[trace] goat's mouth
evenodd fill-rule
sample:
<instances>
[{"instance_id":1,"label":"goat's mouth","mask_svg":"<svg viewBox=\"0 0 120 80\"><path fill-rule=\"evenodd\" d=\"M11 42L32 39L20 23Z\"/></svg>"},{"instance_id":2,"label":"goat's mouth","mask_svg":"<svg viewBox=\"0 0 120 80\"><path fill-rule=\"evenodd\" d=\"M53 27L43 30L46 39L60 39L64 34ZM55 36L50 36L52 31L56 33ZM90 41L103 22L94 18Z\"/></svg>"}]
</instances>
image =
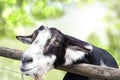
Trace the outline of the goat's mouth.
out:
<instances>
[{"instance_id":1,"label":"goat's mouth","mask_svg":"<svg viewBox=\"0 0 120 80\"><path fill-rule=\"evenodd\" d=\"M19 69L23 72L27 72L32 70L38 67L36 66L31 68L26 68L22 67Z\"/></svg>"},{"instance_id":2,"label":"goat's mouth","mask_svg":"<svg viewBox=\"0 0 120 80\"><path fill-rule=\"evenodd\" d=\"M44 74L38 72L38 66L33 66L35 67L29 68L21 67L20 69L22 73L23 74L29 76L31 76L35 78L35 80L38 80L39 77L39 80L43 80L43 76Z\"/></svg>"},{"instance_id":3,"label":"goat's mouth","mask_svg":"<svg viewBox=\"0 0 120 80\"><path fill-rule=\"evenodd\" d=\"M20 69L22 73L22 74L30 76L35 76L33 75L37 73L37 68L38 70L37 66L35 66L30 68L25 67L21 67Z\"/></svg>"}]
</instances>

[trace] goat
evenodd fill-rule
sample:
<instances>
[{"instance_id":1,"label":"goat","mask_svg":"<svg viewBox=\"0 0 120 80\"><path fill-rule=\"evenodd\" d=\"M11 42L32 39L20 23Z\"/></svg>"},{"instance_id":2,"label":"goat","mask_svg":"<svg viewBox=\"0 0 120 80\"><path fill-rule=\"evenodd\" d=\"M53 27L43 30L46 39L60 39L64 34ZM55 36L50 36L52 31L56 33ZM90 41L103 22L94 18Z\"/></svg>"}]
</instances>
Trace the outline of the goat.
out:
<instances>
[{"instance_id":1,"label":"goat","mask_svg":"<svg viewBox=\"0 0 120 80\"><path fill-rule=\"evenodd\" d=\"M49 28L44 26L40 26L37 30L34 31L32 35L26 36L16 36L17 39L24 43L31 44L30 46L25 52L22 56L21 59L21 64L20 68L23 74L24 74L28 75L33 76L36 74L38 74L42 76L48 72L50 70L59 66L64 65L74 65L82 63L86 63L96 65L103 66L107 66L111 67L118 68L118 66L114 58L106 51L100 48L96 47L95 46L84 41L80 40L68 35L64 34L60 31L55 28ZM67 72L63 80L96 80L88 77L75 74Z\"/></svg>"}]
</instances>

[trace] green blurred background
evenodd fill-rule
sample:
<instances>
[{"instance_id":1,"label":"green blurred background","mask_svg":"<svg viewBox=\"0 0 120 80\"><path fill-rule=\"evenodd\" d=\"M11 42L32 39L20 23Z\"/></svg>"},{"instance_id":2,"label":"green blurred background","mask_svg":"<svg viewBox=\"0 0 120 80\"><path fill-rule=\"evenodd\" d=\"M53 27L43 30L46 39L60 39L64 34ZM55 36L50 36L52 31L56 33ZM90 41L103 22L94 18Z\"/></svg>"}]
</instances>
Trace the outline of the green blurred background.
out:
<instances>
[{"instance_id":1,"label":"green blurred background","mask_svg":"<svg viewBox=\"0 0 120 80\"><path fill-rule=\"evenodd\" d=\"M0 46L8 47L11 48L15 49L26 50L29 46L30 45L23 44L16 40L15 37L17 35L26 35L30 34L37 28L41 25L45 25L49 27L55 27L64 33L73 36L82 40L87 41L95 45L96 46L103 48L111 53L117 61L120 66L120 15L120 0L0 0ZM19 70L19 66L20 62L18 61L6 58L0 57L0 79L3 80L21 80L21 75ZM63 76L64 76L65 72L57 70L52 70L43 78L46 80L62 80ZM25 80L32 80L34 79L26 76L25 75ZM4 69L9 69L7 70ZM17 71L15 72L12 71Z\"/></svg>"}]
</instances>

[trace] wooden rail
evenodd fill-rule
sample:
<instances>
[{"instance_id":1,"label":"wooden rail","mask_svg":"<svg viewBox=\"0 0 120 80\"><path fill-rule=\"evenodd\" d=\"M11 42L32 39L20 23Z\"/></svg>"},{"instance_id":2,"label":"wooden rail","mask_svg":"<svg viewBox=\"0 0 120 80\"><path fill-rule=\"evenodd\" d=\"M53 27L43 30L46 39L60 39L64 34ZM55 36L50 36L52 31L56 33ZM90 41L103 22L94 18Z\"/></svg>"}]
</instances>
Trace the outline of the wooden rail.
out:
<instances>
[{"instance_id":1,"label":"wooden rail","mask_svg":"<svg viewBox=\"0 0 120 80\"><path fill-rule=\"evenodd\" d=\"M94 78L97 80L120 80L120 70L115 68L107 67L103 67L94 65L86 64L78 64L80 65L70 66L61 66L55 69L63 70L69 72L70 72L81 75L89 77ZM21 56L23 52L24 51L13 49L12 49L4 47L0 47L0 56L2 56L8 58L15 59L16 60L20 60Z\"/></svg>"}]
</instances>

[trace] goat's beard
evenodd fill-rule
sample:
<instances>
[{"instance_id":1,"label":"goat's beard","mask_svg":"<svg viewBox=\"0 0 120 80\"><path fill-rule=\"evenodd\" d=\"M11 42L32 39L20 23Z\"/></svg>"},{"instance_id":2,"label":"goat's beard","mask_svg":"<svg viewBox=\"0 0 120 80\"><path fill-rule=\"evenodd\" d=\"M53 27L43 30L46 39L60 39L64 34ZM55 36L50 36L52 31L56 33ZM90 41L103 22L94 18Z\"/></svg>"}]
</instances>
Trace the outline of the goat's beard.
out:
<instances>
[{"instance_id":1,"label":"goat's beard","mask_svg":"<svg viewBox=\"0 0 120 80\"><path fill-rule=\"evenodd\" d=\"M46 70L41 71L41 69L39 73L39 68L38 70L37 68L38 72L34 73L33 72L33 76L35 80L43 80L43 79L47 72L48 72L54 68L52 66L51 68L45 71Z\"/></svg>"},{"instance_id":2,"label":"goat's beard","mask_svg":"<svg viewBox=\"0 0 120 80\"><path fill-rule=\"evenodd\" d=\"M38 74L34 74L34 79L37 80L43 80L43 75Z\"/></svg>"}]
</instances>

